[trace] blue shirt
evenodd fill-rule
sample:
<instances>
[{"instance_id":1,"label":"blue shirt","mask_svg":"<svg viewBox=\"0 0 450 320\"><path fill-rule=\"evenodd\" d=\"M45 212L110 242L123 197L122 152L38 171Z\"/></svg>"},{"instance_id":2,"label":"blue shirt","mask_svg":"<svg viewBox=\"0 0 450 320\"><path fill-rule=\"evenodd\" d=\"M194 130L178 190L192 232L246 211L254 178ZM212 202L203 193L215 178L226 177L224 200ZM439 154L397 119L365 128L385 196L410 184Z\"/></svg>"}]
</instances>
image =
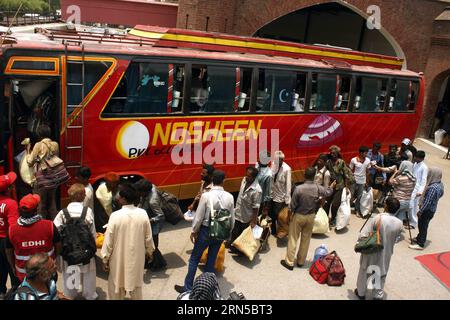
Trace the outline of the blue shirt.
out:
<instances>
[{"instance_id":1,"label":"blue shirt","mask_svg":"<svg viewBox=\"0 0 450 320\"><path fill-rule=\"evenodd\" d=\"M376 161L377 166L382 167L384 166L384 156L379 151L377 155L374 155L372 149L370 149L367 156L370 160L371 161ZM377 172L377 170L375 168L371 167L370 169L369 167L369 172L371 175L375 175ZM383 176L386 181L386 175L387 174L383 173Z\"/></svg>"},{"instance_id":2,"label":"blue shirt","mask_svg":"<svg viewBox=\"0 0 450 320\"><path fill-rule=\"evenodd\" d=\"M16 293L15 297L14 295L14 300L58 300L56 283L53 279L49 281L48 288L49 292L47 293L39 292L28 283L27 278L25 278L19 288L23 287L27 287L29 289L30 293L26 292L22 292Z\"/></svg>"},{"instance_id":3,"label":"blue shirt","mask_svg":"<svg viewBox=\"0 0 450 320\"><path fill-rule=\"evenodd\" d=\"M430 185L425 192L423 203L421 208L420 209L421 212L428 211L434 213L436 212L439 199L443 196L444 192L444 188L442 182L438 182L440 183L435 183Z\"/></svg>"}]
</instances>

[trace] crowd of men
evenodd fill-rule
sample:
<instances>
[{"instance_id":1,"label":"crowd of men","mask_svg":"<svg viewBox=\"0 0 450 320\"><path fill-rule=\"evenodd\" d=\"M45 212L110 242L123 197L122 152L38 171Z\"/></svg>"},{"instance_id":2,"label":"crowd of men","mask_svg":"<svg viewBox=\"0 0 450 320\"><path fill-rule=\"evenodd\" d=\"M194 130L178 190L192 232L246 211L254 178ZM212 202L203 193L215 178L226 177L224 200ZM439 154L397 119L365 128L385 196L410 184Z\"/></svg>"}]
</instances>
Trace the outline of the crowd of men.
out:
<instances>
[{"instance_id":1,"label":"crowd of men","mask_svg":"<svg viewBox=\"0 0 450 320\"><path fill-rule=\"evenodd\" d=\"M415 150L409 139L404 139L400 148L391 144L388 154L381 154L381 144L376 141L371 149L361 146L357 155L347 164L343 159L338 146L331 146L328 154L321 154L311 166L305 169L304 183L292 186L291 168L285 161L283 151L276 151L272 156L267 152L261 152L258 163L247 167L236 201L224 188L226 173L209 165L204 165L201 175L202 182L199 192L188 209L193 212L192 230L190 238L194 245L189 261L184 284L175 286L175 290L187 299L203 296L217 296L217 281L214 277L216 259L223 241L209 238L211 212L224 209L231 214L232 232L225 244L231 254L242 254L231 244L249 227L258 225L259 217L272 219L271 234L277 236L278 216L287 206L290 218L287 251L281 265L289 270L305 265L317 209L323 207L329 216L330 227L335 226L343 190L351 190L355 214L361 217L360 202L363 191L372 188L379 191L379 204L384 206L384 212L371 218L359 236L364 236L380 223L384 247L381 252L371 255L362 255L356 293L362 300L365 296L368 265L379 265L382 272L382 287L374 297L381 300L384 295L383 289L393 249L404 227L420 231L410 245L410 249L423 250L426 243L428 226L436 211L438 201L443 196L442 171L437 168L428 168L424 162L425 152ZM156 186L144 179L133 184L128 182L122 183L119 176L110 171L95 191L89 182L91 173L89 168L81 167L76 175L77 182L68 189L70 204L53 217L40 215L42 198L37 194L25 195L18 203L10 197L10 191L17 177L13 172L0 176L0 293L3 298L7 292L6 286L8 274L12 288L9 298L20 300L38 299L43 300L83 298L89 300L97 299L95 253L83 258L83 263L71 264L66 237L76 218L82 221L85 233L94 242L98 230L106 226L103 242L100 253L104 271L108 272L108 299L123 299L128 295L133 299L142 299L143 276L146 263L153 270L164 268L167 264L158 248L159 242L158 236L164 223L164 216ZM205 275L197 281L195 275L204 249L208 249ZM57 265L62 274L63 293L56 290ZM76 287L71 279L75 274L80 285ZM215 286L208 289L206 283Z\"/></svg>"}]
</instances>

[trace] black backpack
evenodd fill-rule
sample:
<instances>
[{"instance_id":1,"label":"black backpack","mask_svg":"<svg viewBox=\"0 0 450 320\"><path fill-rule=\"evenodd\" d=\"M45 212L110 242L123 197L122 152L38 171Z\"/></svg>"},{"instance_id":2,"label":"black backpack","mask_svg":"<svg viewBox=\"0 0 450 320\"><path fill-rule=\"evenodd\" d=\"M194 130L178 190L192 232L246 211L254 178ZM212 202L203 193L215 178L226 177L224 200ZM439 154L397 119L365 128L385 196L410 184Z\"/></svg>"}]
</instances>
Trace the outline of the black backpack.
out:
<instances>
[{"instance_id":1,"label":"black backpack","mask_svg":"<svg viewBox=\"0 0 450 320\"><path fill-rule=\"evenodd\" d=\"M85 220L88 208L84 207L80 218L75 218L71 217L66 207L63 211L66 222L62 227L60 231L62 246L62 251L61 255L68 265L76 265L81 264L85 265L89 263L91 258L95 256L97 250L95 240Z\"/></svg>"},{"instance_id":2,"label":"black backpack","mask_svg":"<svg viewBox=\"0 0 450 320\"><path fill-rule=\"evenodd\" d=\"M175 196L162 190L156 189L160 199L161 208L165 216L165 220L173 225L175 225L180 221L184 219L183 213L179 205L178 200Z\"/></svg>"}]
</instances>

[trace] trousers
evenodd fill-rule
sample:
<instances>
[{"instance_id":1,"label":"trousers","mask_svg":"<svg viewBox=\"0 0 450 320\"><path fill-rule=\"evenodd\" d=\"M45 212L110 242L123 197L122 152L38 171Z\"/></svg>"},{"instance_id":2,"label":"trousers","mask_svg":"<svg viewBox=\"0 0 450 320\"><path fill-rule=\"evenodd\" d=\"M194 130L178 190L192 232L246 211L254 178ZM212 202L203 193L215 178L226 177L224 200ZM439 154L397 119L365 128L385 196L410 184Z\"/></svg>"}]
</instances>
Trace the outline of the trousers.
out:
<instances>
[{"instance_id":1,"label":"trousers","mask_svg":"<svg viewBox=\"0 0 450 320\"><path fill-rule=\"evenodd\" d=\"M293 266L296 254L297 244L301 234L300 244L297 255L297 264L304 265L307 256L315 218L315 214L310 214L306 215L295 213L292 218L289 225L289 229L288 242L287 252L285 260L288 265Z\"/></svg>"}]
</instances>

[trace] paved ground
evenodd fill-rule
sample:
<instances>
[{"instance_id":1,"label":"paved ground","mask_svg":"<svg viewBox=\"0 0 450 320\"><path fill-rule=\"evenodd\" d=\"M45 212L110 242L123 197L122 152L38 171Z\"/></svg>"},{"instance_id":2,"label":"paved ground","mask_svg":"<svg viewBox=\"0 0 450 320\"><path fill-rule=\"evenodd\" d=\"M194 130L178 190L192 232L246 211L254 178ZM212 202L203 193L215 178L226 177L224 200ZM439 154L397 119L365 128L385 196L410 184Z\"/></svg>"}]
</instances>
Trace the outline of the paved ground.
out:
<instances>
[{"instance_id":1,"label":"paved ground","mask_svg":"<svg viewBox=\"0 0 450 320\"><path fill-rule=\"evenodd\" d=\"M338 234L333 231L323 236L313 236L307 260L312 259L315 248L324 243L332 250L336 250L340 256L346 269L347 277L344 285L340 287L330 287L318 284L310 277L306 268L289 271L280 265L280 260L284 258L286 251L286 242L270 237L269 242L269 250L258 255L252 263L245 257L237 257L226 253L224 273L219 276L219 283L223 294L227 294L231 291L243 292L248 299L301 299L340 300L354 299L353 290L355 288L360 256L353 251L358 232L364 221L352 215L348 230ZM450 299L450 291L436 279L413 258L419 255L450 251L450 241L448 237L450 222L450 196L450 160L442 160L444 152L420 140L415 142L415 146L426 151L427 155L425 162L430 166L437 166L443 169L444 173L443 181L447 189L446 195L439 203L438 211L429 227L429 243L424 251L413 251L408 248L409 241L404 240L396 245L385 287L388 299ZM189 224L183 222L176 226L166 226L160 237L160 248L170 266L167 270L155 273L148 272L145 276L144 299L175 299L177 295L173 288L175 284L182 284L187 271L187 262L193 246L189 240L190 229ZM106 299L107 285L107 275L100 271L99 264L97 283L100 299ZM413 237L417 234L413 230ZM404 233L406 239L408 234Z\"/></svg>"}]
</instances>

